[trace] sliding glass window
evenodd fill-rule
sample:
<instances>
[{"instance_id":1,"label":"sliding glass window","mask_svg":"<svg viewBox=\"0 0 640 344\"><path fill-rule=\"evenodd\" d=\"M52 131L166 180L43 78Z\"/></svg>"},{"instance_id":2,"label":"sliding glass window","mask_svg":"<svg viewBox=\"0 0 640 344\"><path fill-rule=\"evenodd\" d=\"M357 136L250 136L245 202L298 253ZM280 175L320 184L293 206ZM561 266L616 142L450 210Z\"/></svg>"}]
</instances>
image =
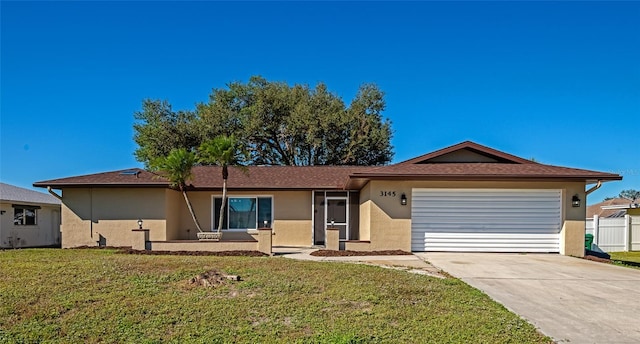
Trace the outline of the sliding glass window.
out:
<instances>
[{"instance_id":1,"label":"sliding glass window","mask_svg":"<svg viewBox=\"0 0 640 344\"><path fill-rule=\"evenodd\" d=\"M256 229L260 227L271 226L273 209L272 202L272 197L228 197L224 211L226 216L223 220L223 229L236 230ZM215 198L213 204L214 220L214 227L218 225L222 198Z\"/></svg>"}]
</instances>

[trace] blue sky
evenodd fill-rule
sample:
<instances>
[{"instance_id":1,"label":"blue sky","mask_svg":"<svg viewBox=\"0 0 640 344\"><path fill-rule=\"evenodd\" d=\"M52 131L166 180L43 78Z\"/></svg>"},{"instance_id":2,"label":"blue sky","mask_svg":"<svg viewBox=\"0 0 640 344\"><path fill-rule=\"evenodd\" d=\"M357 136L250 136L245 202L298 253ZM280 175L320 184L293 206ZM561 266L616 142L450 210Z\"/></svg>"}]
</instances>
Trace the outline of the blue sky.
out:
<instances>
[{"instance_id":1,"label":"blue sky","mask_svg":"<svg viewBox=\"0 0 640 344\"><path fill-rule=\"evenodd\" d=\"M396 162L467 140L549 164L621 173L624 181L607 183L590 197L589 204L627 188L640 189L640 2L354 2L350 3L290 2L6 2L1 2L1 138L0 181L28 188L35 181L142 166L134 159L133 116L145 98L166 99L177 109L193 109L196 103L207 101L211 89L223 87L230 81L246 82L251 75L261 75L270 80L314 85L321 81L349 103L361 83L374 82L386 93L387 108L383 114L393 122Z\"/></svg>"}]
</instances>

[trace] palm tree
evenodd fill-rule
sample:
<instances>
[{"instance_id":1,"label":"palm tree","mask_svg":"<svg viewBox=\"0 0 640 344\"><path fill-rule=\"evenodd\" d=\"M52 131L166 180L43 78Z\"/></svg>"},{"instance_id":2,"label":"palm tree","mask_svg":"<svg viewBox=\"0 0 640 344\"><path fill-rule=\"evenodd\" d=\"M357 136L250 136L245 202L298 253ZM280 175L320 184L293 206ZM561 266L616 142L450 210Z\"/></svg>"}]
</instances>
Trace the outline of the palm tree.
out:
<instances>
[{"instance_id":1,"label":"palm tree","mask_svg":"<svg viewBox=\"0 0 640 344\"><path fill-rule=\"evenodd\" d=\"M228 166L236 166L241 168L246 172L246 167L241 165L247 158L247 154L238 141L234 136L227 136L223 135L214 138L201 144L199 149L201 158L200 161L206 164L214 164L222 167L222 177L223 181L222 200L217 231L219 234L223 226L224 210L226 202L228 171Z\"/></svg>"},{"instance_id":2,"label":"palm tree","mask_svg":"<svg viewBox=\"0 0 640 344\"><path fill-rule=\"evenodd\" d=\"M161 172L162 176L166 178L170 183L171 187L177 188L181 191L194 222L199 232L203 232L195 215L193 208L186 191L186 182L192 179L192 168L197 164L197 158L195 153L184 148L173 148L167 156L154 159L150 165L151 170Z\"/></svg>"}]
</instances>

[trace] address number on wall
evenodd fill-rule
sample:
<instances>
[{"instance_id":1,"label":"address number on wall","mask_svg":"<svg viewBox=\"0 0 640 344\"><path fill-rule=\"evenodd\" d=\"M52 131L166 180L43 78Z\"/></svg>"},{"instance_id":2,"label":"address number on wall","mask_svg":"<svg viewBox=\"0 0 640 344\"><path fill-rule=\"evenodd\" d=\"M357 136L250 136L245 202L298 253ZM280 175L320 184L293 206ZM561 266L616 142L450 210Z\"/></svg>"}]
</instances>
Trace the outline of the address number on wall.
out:
<instances>
[{"instance_id":1,"label":"address number on wall","mask_svg":"<svg viewBox=\"0 0 640 344\"><path fill-rule=\"evenodd\" d=\"M380 196L383 197L396 197L396 191L380 191Z\"/></svg>"}]
</instances>

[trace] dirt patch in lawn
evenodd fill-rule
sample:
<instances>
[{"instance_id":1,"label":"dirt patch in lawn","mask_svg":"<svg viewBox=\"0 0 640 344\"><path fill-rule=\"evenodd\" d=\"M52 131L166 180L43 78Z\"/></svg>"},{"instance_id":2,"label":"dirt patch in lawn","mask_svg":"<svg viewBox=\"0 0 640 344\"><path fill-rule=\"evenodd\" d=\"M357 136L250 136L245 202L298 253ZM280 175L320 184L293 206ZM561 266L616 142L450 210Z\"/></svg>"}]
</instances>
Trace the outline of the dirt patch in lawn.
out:
<instances>
[{"instance_id":1,"label":"dirt patch in lawn","mask_svg":"<svg viewBox=\"0 0 640 344\"><path fill-rule=\"evenodd\" d=\"M330 257L358 256L378 256L401 255L411 255L411 253L405 251L399 250L394 250L372 251L361 251L339 250L341 251L333 250L318 250L309 254L313 256Z\"/></svg>"},{"instance_id":2,"label":"dirt patch in lawn","mask_svg":"<svg viewBox=\"0 0 640 344\"><path fill-rule=\"evenodd\" d=\"M240 276L234 275L229 275L219 271L215 269L213 269L200 274L199 274L188 281L189 285L195 286L210 287L217 287L221 285L229 283L233 281L239 281L241 280Z\"/></svg>"}]
</instances>

